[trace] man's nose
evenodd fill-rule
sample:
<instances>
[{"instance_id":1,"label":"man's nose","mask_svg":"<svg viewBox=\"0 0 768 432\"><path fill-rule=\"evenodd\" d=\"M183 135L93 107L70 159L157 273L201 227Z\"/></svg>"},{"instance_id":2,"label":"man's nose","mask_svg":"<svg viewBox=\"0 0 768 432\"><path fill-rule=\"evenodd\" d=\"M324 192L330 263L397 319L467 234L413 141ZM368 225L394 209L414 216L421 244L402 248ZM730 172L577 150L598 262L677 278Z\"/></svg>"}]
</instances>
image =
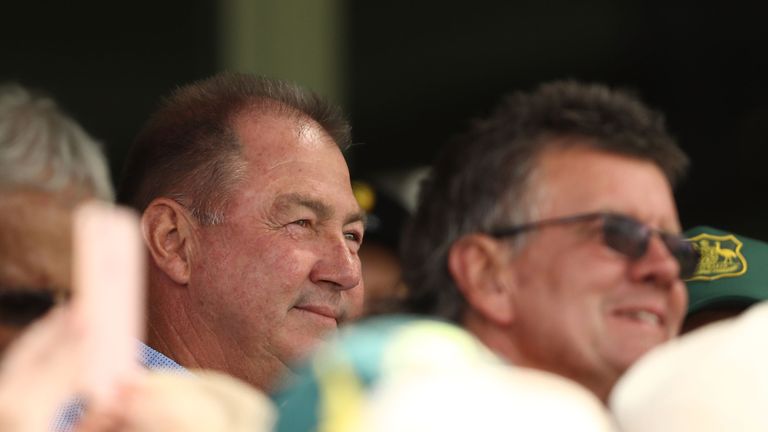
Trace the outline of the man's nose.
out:
<instances>
[{"instance_id":1,"label":"man's nose","mask_svg":"<svg viewBox=\"0 0 768 432\"><path fill-rule=\"evenodd\" d=\"M361 265L358 255L350 249L347 239L342 235L329 237L318 246L318 259L309 278L316 284L321 285L326 284L331 285L334 289L343 290L351 289L357 286L361 283Z\"/></svg>"},{"instance_id":2,"label":"man's nose","mask_svg":"<svg viewBox=\"0 0 768 432\"><path fill-rule=\"evenodd\" d=\"M631 270L632 278L637 281L652 282L661 286L667 286L680 279L680 266L678 262L658 235L653 235L650 239L645 253L633 263Z\"/></svg>"}]
</instances>

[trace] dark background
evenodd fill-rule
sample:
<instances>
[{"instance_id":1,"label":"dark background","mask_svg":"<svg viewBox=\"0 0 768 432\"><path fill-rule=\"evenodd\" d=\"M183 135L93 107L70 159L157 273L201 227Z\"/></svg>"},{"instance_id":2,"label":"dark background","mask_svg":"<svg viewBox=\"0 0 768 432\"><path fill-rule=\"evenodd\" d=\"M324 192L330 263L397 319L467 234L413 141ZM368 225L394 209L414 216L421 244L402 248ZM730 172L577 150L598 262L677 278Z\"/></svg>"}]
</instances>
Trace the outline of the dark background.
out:
<instances>
[{"instance_id":1,"label":"dark background","mask_svg":"<svg viewBox=\"0 0 768 432\"><path fill-rule=\"evenodd\" d=\"M677 193L684 227L708 224L768 240L763 190L768 186L768 170L764 165L768 151L768 93L767 26L757 4L731 2L712 5L690 2L580 0L472 2L462 1L345 1L346 105L352 119L357 146L352 156L353 175L430 163L435 151L448 137L462 130L470 118L487 113L505 92L531 88L543 81L567 77L632 88L650 105L666 113L669 127L693 161L691 173ZM161 96L177 85L217 72L217 8L214 0L165 1L118 3L87 1L37 4L16 1L4 2L0 33L0 80L13 80L48 91L96 137L106 144L115 177L130 141Z\"/></svg>"}]
</instances>

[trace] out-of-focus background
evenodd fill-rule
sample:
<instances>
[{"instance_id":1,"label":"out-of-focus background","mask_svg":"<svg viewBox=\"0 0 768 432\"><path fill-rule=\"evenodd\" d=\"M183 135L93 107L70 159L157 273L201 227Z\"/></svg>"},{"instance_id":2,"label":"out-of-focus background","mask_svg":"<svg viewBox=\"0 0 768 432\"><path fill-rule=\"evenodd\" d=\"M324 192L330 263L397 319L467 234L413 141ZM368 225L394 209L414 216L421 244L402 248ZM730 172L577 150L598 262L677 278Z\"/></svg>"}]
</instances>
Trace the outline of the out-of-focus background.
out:
<instances>
[{"instance_id":1,"label":"out-of-focus background","mask_svg":"<svg viewBox=\"0 0 768 432\"><path fill-rule=\"evenodd\" d=\"M267 0L192 0L39 2L7 0L0 9L0 81L12 80L50 92L83 126L105 144L116 178L129 143L161 96L176 86L226 69L260 73L299 82L341 103L352 118L356 145L349 156L354 176L427 164L445 139L463 130L470 118L488 112L504 92L532 87L543 81L567 77L634 88L649 104L667 113L668 126L694 161L690 176L677 192L684 226L709 224L759 238L768 238L768 206L763 203L768 184L768 29L759 3L637 0L463 1Z\"/></svg>"}]
</instances>

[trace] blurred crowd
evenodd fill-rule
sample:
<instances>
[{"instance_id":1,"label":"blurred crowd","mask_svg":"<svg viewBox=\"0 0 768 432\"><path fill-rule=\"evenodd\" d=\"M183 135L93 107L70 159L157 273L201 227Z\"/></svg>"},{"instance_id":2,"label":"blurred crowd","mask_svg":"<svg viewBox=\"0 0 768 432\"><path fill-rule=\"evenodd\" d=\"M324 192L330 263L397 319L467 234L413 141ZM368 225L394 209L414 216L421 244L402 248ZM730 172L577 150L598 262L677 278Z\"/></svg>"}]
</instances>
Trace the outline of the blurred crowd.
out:
<instances>
[{"instance_id":1,"label":"blurred crowd","mask_svg":"<svg viewBox=\"0 0 768 432\"><path fill-rule=\"evenodd\" d=\"M246 74L222 73L170 91L136 136L114 191L103 147L48 95L11 83L0 85L0 431L463 431L467 430L576 431L767 431L768 345L762 333L768 325L768 243L711 226L681 227L673 192L692 164L665 126L664 117L632 93L595 83L556 81L503 96L495 108L445 144L431 167L350 177L344 153L352 143L351 127L341 111L315 94L292 83Z\"/></svg>"}]
</instances>

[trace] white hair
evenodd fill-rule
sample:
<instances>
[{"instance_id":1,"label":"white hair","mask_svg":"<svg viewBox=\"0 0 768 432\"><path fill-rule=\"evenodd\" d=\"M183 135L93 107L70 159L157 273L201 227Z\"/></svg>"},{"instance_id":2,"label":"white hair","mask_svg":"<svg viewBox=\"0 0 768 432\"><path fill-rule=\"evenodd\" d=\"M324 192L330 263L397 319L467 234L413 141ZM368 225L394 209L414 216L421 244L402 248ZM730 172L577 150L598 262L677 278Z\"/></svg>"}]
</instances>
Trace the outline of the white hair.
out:
<instances>
[{"instance_id":1,"label":"white hair","mask_svg":"<svg viewBox=\"0 0 768 432\"><path fill-rule=\"evenodd\" d=\"M55 192L72 187L103 200L115 200L106 159L98 142L91 137L70 117L62 112L51 98L34 94L17 84L0 84L0 188L28 187Z\"/></svg>"}]
</instances>

